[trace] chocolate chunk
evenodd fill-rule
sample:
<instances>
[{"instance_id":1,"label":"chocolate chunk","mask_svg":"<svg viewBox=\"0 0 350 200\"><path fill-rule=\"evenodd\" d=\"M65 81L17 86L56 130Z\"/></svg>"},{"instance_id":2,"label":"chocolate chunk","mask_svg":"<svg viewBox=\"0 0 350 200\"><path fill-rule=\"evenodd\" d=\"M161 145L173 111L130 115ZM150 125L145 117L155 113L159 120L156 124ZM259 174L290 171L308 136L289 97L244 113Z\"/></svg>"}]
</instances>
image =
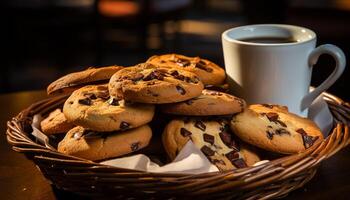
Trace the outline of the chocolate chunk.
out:
<instances>
[{"instance_id":1,"label":"chocolate chunk","mask_svg":"<svg viewBox=\"0 0 350 200\"><path fill-rule=\"evenodd\" d=\"M271 140L273 139L274 134L271 130L267 130L266 133L267 138Z\"/></svg>"},{"instance_id":2,"label":"chocolate chunk","mask_svg":"<svg viewBox=\"0 0 350 200\"><path fill-rule=\"evenodd\" d=\"M178 73L178 71L174 70L176 71L171 72L170 74L176 79L183 81L185 80L185 76Z\"/></svg>"},{"instance_id":3,"label":"chocolate chunk","mask_svg":"<svg viewBox=\"0 0 350 200\"><path fill-rule=\"evenodd\" d=\"M261 104L262 106L272 109L273 107L273 105L269 104Z\"/></svg>"},{"instance_id":4,"label":"chocolate chunk","mask_svg":"<svg viewBox=\"0 0 350 200\"><path fill-rule=\"evenodd\" d=\"M185 89L178 85L177 84L176 88L178 92L182 95L185 95L186 93Z\"/></svg>"},{"instance_id":5,"label":"chocolate chunk","mask_svg":"<svg viewBox=\"0 0 350 200\"><path fill-rule=\"evenodd\" d=\"M216 153L214 151L207 146L204 145L200 150L207 156L212 156Z\"/></svg>"},{"instance_id":6,"label":"chocolate chunk","mask_svg":"<svg viewBox=\"0 0 350 200\"><path fill-rule=\"evenodd\" d=\"M164 80L164 76L163 73L158 70L154 70L156 71L153 71L145 77L142 79L145 81L149 81L154 79L163 80Z\"/></svg>"},{"instance_id":7,"label":"chocolate chunk","mask_svg":"<svg viewBox=\"0 0 350 200\"><path fill-rule=\"evenodd\" d=\"M173 77L179 80L184 81L185 80L185 76L180 74Z\"/></svg>"},{"instance_id":8,"label":"chocolate chunk","mask_svg":"<svg viewBox=\"0 0 350 200\"><path fill-rule=\"evenodd\" d=\"M125 130L129 128L130 124L126 122L122 121L120 124L120 128L121 130Z\"/></svg>"},{"instance_id":9,"label":"chocolate chunk","mask_svg":"<svg viewBox=\"0 0 350 200\"><path fill-rule=\"evenodd\" d=\"M131 148L132 152L137 151L139 148L140 143L138 142L133 143L131 144Z\"/></svg>"},{"instance_id":10,"label":"chocolate chunk","mask_svg":"<svg viewBox=\"0 0 350 200\"><path fill-rule=\"evenodd\" d=\"M199 63L203 65L207 65L206 64L203 60L200 60Z\"/></svg>"},{"instance_id":11,"label":"chocolate chunk","mask_svg":"<svg viewBox=\"0 0 350 200\"><path fill-rule=\"evenodd\" d=\"M224 161L223 160L213 159L208 159L215 165L217 164L222 165L226 165Z\"/></svg>"},{"instance_id":12,"label":"chocolate chunk","mask_svg":"<svg viewBox=\"0 0 350 200\"><path fill-rule=\"evenodd\" d=\"M175 59L176 64L182 67L186 67L190 65L191 64L189 60L186 59L176 58Z\"/></svg>"},{"instance_id":13,"label":"chocolate chunk","mask_svg":"<svg viewBox=\"0 0 350 200\"><path fill-rule=\"evenodd\" d=\"M92 103L90 98L84 98L86 99L82 99L78 100L78 103L84 105L91 105Z\"/></svg>"},{"instance_id":14,"label":"chocolate chunk","mask_svg":"<svg viewBox=\"0 0 350 200\"><path fill-rule=\"evenodd\" d=\"M141 73L137 73L132 77L129 79L132 80L134 82L136 82L142 80L144 77L145 76Z\"/></svg>"},{"instance_id":15,"label":"chocolate chunk","mask_svg":"<svg viewBox=\"0 0 350 200\"><path fill-rule=\"evenodd\" d=\"M314 137L312 136L308 136L308 135L304 129L301 128L295 131L298 132L300 134L301 134L303 141L304 147L307 149L313 145L315 141L319 138L318 136Z\"/></svg>"},{"instance_id":16,"label":"chocolate chunk","mask_svg":"<svg viewBox=\"0 0 350 200\"><path fill-rule=\"evenodd\" d=\"M119 101L114 98L110 98L108 101L108 104L115 106L119 106Z\"/></svg>"},{"instance_id":17,"label":"chocolate chunk","mask_svg":"<svg viewBox=\"0 0 350 200\"><path fill-rule=\"evenodd\" d=\"M307 135L307 134L304 129L301 128L295 131L302 135Z\"/></svg>"},{"instance_id":18,"label":"chocolate chunk","mask_svg":"<svg viewBox=\"0 0 350 200\"><path fill-rule=\"evenodd\" d=\"M185 128L181 128L180 131L181 135L184 137L186 137L192 135L192 133L186 129Z\"/></svg>"},{"instance_id":19,"label":"chocolate chunk","mask_svg":"<svg viewBox=\"0 0 350 200\"><path fill-rule=\"evenodd\" d=\"M303 141L303 142L305 149L307 149L313 145L315 141L320 137L316 136L316 137L306 135L302 135Z\"/></svg>"},{"instance_id":20,"label":"chocolate chunk","mask_svg":"<svg viewBox=\"0 0 350 200\"><path fill-rule=\"evenodd\" d=\"M235 151L232 151L226 154L225 155L227 159L231 162L234 160L239 158L239 153Z\"/></svg>"},{"instance_id":21,"label":"chocolate chunk","mask_svg":"<svg viewBox=\"0 0 350 200\"><path fill-rule=\"evenodd\" d=\"M229 147L235 151L237 151L237 153L240 149L238 145L235 140L232 139L229 145L227 146Z\"/></svg>"},{"instance_id":22,"label":"chocolate chunk","mask_svg":"<svg viewBox=\"0 0 350 200\"><path fill-rule=\"evenodd\" d=\"M72 101L67 102L70 104L71 104L75 103Z\"/></svg>"},{"instance_id":23,"label":"chocolate chunk","mask_svg":"<svg viewBox=\"0 0 350 200\"><path fill-rule=\"evenodd\" d=\"M270 120L268 121L275 122L277 121L279 116L277 115L279 114L272 112L270 112L266 114L266 117Z\"/></svg>"},{"instance_id":24,"label":"chocolate chunk","mask_svg":"<svg viewBox=\"0 0 350 200\"><path fill-rule=\"evenodd\" d=\"M196 63L195 67L199 68L200 69L205 70L207 72L211 72L214 70L212 68L205 66L207 65L203 62L199 62L197 63Z\"/></svg>"},{"instance_id":25,"label":"chocolate chunk","mask_svg":"<svg viewBox=\"0 0 350 200\"><path fill-rule=\"evenodd\" d=\"M281 128L279 130L278 128L275 132L276 135L291 135L290 132L285 129Z\"/></svg>"},{"instance_id":26,"label":"chocolate chunk","mask_svg":"<svg viewBox=\"0 0 350 200\"><path fill-rule=\"evenodd\" d=\"M158 78L158 74L154 71L152 72L147 76L142 79L145 81L150 81L148 80L159 79L157 80L161 79L160 80L164 77L161 76L160 78Z\"/></svg>"},{"instance_id":27,"label":"chocolate chunk","mask_svg":"<svg viewBox=\"0 0 350 200\"><path fill-rule=\"evenodd\" d=\"M225 131L221 132L220 131L219 135L221 139L226 146L229 146L232 140L231 136L232 135Z\"/></svg>"},{"instance_id":28,"label":"chocolate chunk","mask_svg":"<svg viewBox=\"0 0 350 200\"><path fill-rule=\"evenodd\" d=\"M197 119L194 125L195 127L203 131L207 130L206 129L206 126L202 121L198 120Z\"/></svg>"},{"instance_id":29,"label":"chocolate chunk","mask_svg":"<svg viewBox=\"0 0 350 200\"><path fill-rule=\"evenodd\" d=\"M231 161L233 165L237 168L243 168L247 167L247 165L245 161L241 158L238 158L238 159Z\"/></svg>"},{"instance_id":30,"label":"chocolate chunk","mask_svg":"<svg viewBox=\"0 0 350 200\"><path fill-rule=\"evenodd\" d=\"M162 60L160 60L160 63L166 63L166 61Z\"/></svg>"},{"instance_id":31,"label":"chocolate chunk","mask_svg":"<svg viewBox=\"0 0 350 200\"><path fill-rule=\"evenodd\" d=\"M219 135L224 144L228 147L234 149L234 151L239 151L239 148L235 141L233 140L231 134L226 131L222 131L224 132L220 132Z\"/></svg>"},{"instance_id":32,"label":"chocolate chunk","mask_svg":"<svg viewBox=\"0 0 350 200\"><path fill-rule=\"evenodd\" d=\"M210 143L212 146L214 143L214 136L204 133L203 136L203 140L206 142Z\"/></svg>"},{"instance_id":33,"label":"chocolate chunk","mask_svg":"<svg viewBox=\"0 0 350 200\"><path fill-rule=\"evenodd\" d=\"M274 121L284 127L287 127L287 125L283 122L280 120L278 120Z\"/></svg>"},{"instance_id":34,"label":"chocolate chunk","mask_svg":"<svg viewBox=\"0 0 350 200\"><path fill-rule=\"evenodd\" d=\"M174 70L176 71L174 71L170 73L172 76L176 76L179 75L178 71Z\"/></svg>"}]
</instances>

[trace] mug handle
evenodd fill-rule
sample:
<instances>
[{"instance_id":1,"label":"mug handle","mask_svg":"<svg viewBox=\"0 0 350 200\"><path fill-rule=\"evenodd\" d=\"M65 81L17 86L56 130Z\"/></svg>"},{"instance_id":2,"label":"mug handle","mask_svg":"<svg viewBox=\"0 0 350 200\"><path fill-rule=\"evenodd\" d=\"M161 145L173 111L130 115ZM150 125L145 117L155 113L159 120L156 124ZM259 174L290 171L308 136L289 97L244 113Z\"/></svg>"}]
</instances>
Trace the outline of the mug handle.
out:
<instances>
[{"instance_id":1,"label":"mug handle","mask_svg":"<svg viewBox=\"0 0 350 200\"><path fill-rule=\"evenodd\" d=\"M335 59L336 63L335 69L333 71L325 81L311 92L303 97L302 101L301 102L301 111L303 111L309 107L312 103L319 95L330 87L340 76L343 72L345 68L346 64L346 61L344 52L338 47L334 45L329 44L325 44L320 46L313 50L309 56L308 63L309 61L309 66L311 67L317 63L318 59L321 54L329 54Z\"/></svg>"}]
</instances>

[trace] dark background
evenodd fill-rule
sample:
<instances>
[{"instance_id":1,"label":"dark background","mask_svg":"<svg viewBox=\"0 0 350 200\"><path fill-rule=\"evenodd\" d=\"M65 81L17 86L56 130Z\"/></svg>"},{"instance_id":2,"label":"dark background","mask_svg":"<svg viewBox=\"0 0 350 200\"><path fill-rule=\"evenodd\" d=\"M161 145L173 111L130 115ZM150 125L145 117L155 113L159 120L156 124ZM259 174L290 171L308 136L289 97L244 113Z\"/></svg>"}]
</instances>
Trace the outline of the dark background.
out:
<instances>
[{"instance_id":1,"label":"dark background","mask_svg":"<svg viewBox=\"0 0 350 200\"><path fill-rule=\"evenodd\" d=\"M304 26L314 30L318 35L318 44L330 43L338 46L343 49L349 60L350 44L350 0L269 0L265 1L257 0L143 0L136 1L122 0L2 0L5 6L1 6L1 50L2 59L0 73L0 93L5 93L25 90L44 89L50 82L67 73L83 69L91 66L114 65L132 65L144 61L149 55L175 52L191 56L200 56L211 60L223 66L223 59L221 41L221 33L226 29L241 25L259 23L283 23ZM334 61L327 55L321 57L314 70L312 85L318 85L329 75L333 68ZM347 68L341 78L328 90L346 100L350 100L350 95L347 91L347 80L350 74Z\"/></svg>"}]
</instances>

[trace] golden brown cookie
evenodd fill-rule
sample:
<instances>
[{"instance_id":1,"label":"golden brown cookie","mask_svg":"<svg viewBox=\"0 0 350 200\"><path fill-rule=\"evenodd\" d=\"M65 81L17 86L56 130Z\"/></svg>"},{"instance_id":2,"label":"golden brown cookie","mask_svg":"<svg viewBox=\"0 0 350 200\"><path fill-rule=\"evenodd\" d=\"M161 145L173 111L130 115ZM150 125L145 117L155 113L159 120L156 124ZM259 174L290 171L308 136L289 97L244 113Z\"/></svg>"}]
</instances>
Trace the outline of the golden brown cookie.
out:
<instances>
[{"instance_id":1,"label":"golden brown cookie","mask_svg":"<svg viewBox=\"0 0 350 200\"><path fill-rule=\"evenodd\" d=\"M58 79L50 84L47 89L47 92L49 95L54 94L68 94L81 87L85 85L99 84L104 83L108 83L109 80L112 75L116 72L123 68L124 67L118 66L106 66L108 67L93 68L91 67L85 70L68 74Z\"/></svg>"},{"instance_id":2,"label":"golden brown cookie","mask_svg":"<svg viewBox=\"0 0 350 200\"><path fill-rule=\"evenodd\" d=\"M148 125L146 125L133 129L128 130L124 132L116 131L118 132L97 132L88 130L78 126L72 129L68 132L63 140L59 143L58 148L59 152L78 157L90 160L100 160L115 157L121 156L127 154L137 151L147 146L152 136L152 131Z\"/></svg>"},{"instance_id":3,"label":"golden brown cookie","mask_svg":"<svg viewBox=\"0 0 350 200\"><path fill-rule=\"evenodd\" d=\"M318 140L323 140L323 136L320 130L315 123L308 119L300 117L294 114L288 112L287 108L282 106L265 104L257 104L250 106L241 113L237 115L235 115L231 121L231 128L234 133L244 141L248 143L266 150L279 153L288 154L297 153L303 151L313 145Z\"/></svg>"},{"instance_id":4,"label":"golden brown cookie","mask_svg":"<svg viewBox=\"0 0 350 200\"><path fill-rule=\"evenodd\" d=\"M75 126L75 125L69 122L68 121L62 112L61 109L58 108L50 113L45 119L40 122L42 132L48 135L52 134L65 133L67 132Z\"/></svg>"},{"instance_id":5,"label":"golden brown cookie","mask_svg":"<svg viewBox=\"0 0 350 200\"><path fill-rule=\"evenodd\" d=\"M222 118L213 119L195 118L186 118L182 119L176 119L171 121L166 127L162 136L163 145L170 159L173 160L189 140L192 140L195 146L199 148L207 157L215 165L222 171L250 166L260 160L256 153L248 147L239 142L232 134L229 128L229 121Z\"/></svg>"},{"instance_id":6,"label":"golden brown cookie","mask_svg":"<svg viewBox=\"0 0 350 200\"><path fill-rule=\"evenodd\" d=\"M99 131L109 131L124 130L137 127L146 124L152 120L154 113L154 105L128 102L124 100L117 100L113 98L110 98L107 86L103 85L98 86L92 85L83 87L73 92L69 98L66 101L63 108L63 113L70 122L88 129Z\"/></svg>"},{"instance_id":7,"label":"golden brown cookie","mask_svg":"<svg viewBox=\"0 0 350 200\"><path fill-rule=\"evenodd\" d=\"M190 57L182 55L176 54L166 54L164 55L156 55L149 58L146 62L165 67L173 67L185 70L196 74L202 82L206 85L219 85L224 83L226 77L224 69L220 67L214 63L208 60L198 57Z\"/></svg>"},{"instance_id":8,"label":"golden brown cookie","mask_svg":"<svg viewBox=\"0 0 350 200\"><path fill-rule=\"evenodd\" d=\"M135 66L122 69L113 75L109 83L109 89L111 96L115 97L118 99L124 99L130 101L136 102L157 104L178 102L190 99L200 95L203 88L203 85L196 75L190 72L173 68L163 68L147 63L143 63Z\"/></svg>"},{"instance_id":9,"label":"golden brown cookie","mask_svg":"<svg viewBox=\"0 0 350 200\"><path fill-rule=\"evenodd\" d=\"M168 104L162 104L160 108L161 108L162 112L172 114L182 115L197 116L220 115L225 115L234 114L243 111L246 105L244 100L229 94L217 91L209 90L204 89L201 95L192 99L181 102L174 103Z\"/></svg>"}]
</instances>

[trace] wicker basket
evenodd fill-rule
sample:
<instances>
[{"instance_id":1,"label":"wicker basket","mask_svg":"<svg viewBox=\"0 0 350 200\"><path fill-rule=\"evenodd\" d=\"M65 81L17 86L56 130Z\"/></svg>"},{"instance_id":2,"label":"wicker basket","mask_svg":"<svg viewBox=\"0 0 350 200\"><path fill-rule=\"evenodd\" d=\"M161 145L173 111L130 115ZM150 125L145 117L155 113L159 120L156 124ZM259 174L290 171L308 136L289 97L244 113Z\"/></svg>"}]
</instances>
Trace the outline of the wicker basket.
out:
<instances>
[{"instance_id":1,"label":"wicker basket","mask_svg":"<svg viewBox=\"0 0 350 200\"><path fill-rule=\"evenodd\" d=\"M51 147L35 142L29 134L31 121L34 114L47 112L61 105L67 97L63 96L47 99L34 104L20 113L8 122L7 139L15 151L23 153L37 165L45 177L58 188L85 195L100 197L106 195L115 198L121 198L132 197L144 199L165 198L183 198L191 196L200 196L206 198L267 199L281 197L302 186L306 183L315 175L317 168L322 161L328 158L349 144L350 139L349 135L350 105L336 97L324 92L324 97L334 117L334 128L326 139L318 142L302 153L283 157L257 166L225 172L216 172L197 175L143 172L107 166L94 162L60 153Z\"/></svg>"}]
</instances>

